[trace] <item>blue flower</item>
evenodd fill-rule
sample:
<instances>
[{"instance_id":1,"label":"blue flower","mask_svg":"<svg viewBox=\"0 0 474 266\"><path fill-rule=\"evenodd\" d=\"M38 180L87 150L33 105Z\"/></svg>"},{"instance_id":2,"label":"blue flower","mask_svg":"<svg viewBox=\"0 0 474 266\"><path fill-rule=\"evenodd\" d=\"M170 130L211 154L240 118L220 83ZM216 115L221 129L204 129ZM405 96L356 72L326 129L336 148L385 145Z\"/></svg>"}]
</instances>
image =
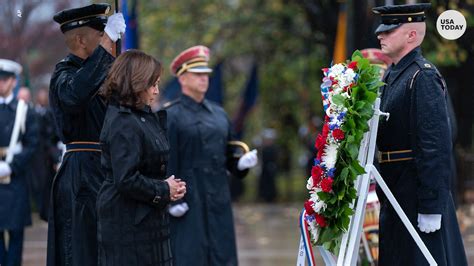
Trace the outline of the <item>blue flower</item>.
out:
<instances>
[{"instance_id":1,"label":"blue flower","mask_svg":"<svg viewBox=\"0 0 474 266\"><path fill-rule=\"evenodd\" d=\"M328 170L327 175L330 177L334 177L336 169L337 168L332 168Z\"/></svg>"},{"instance_id":2,"label":"blue flower","mask_svg":"<svg viewBox=\"0 0 474 266\"><path fill-rule=\"evenodd\" d=\"M316 166L320 164L320 160L316 159L314 159L314 166Z\"/></svg>"},{"instance_id":3,"label":"blue flower","mask_svg":"<svg viewBox=\"0 0 474 266\"><path fill-rule=\"evenodd\" d=\"M345 117L346 113L345 112L341 112L338 116L337 119L340 120L341 120Z\"/></svg>"},{"instance_id":4,"label":"blue flower","mask_svg":"<svg viewBox=\"0 0 474 266\"><path fill-rule=\"evenodd\" d=\"M329 126L330 130L333 130L339 127L338 126L337 124L330 124Z\"/></svg>"}]
</instances>

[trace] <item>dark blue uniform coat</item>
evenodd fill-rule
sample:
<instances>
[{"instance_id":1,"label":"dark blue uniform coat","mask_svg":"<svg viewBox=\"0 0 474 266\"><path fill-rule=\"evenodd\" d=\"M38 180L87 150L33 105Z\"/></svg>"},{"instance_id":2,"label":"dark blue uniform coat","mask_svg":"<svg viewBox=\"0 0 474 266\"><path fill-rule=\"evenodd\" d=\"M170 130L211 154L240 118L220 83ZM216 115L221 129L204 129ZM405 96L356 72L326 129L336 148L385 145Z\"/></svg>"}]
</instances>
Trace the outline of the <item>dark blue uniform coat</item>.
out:
<instances>
[{"instance_id":1,"label":"dark blue uniform coat","mask_svg":"<svg viewBox=\"0 0 474 266\"><path fill-rule=\"evenodd\" d=\"M450 179L452 175L450 160L452 145L450 127L447 110L446 97L447 93L443 79L435 67L422 56L420 48L415 48L396 65L392 65L388 70L384 79L387 85L382 88L381 110L390 113L389 121L380 120L377 144L380 151L413 150L415 159L407 161L391 162L380 164L382 176L435 259L438 265L466 265L466 259L450 188ZM429 265L394 210L386 199L378 193L381 199L379 257L379 265ZM417 224L417 214L442 214L441 230L428 234L419 231Z\"/></svg>"},{"instance_id":2,"label":"dark blue uniform coat","mask_svg":"<svg viewBox=\"0 0 474 266\"><path fill-rule=\"evenodd\" d=\"M25 171L29 168L32 156L37 146L38 141L37 128L34 118L33 110L28 109L24 133L20 133L19 140L22 144L22 151L14 156L10 167L12 171L10 184L0 184L0 231L16 229L22 229L26 226L31 225L31 214L28 190L28 185ZM14 99L7 105L0 105L0 147L6 148L9 144L14 124L18 101ZM6 158L0 158L3 160Z\"/></svg>"},{"instance_id":3,"label":"dark blue uniform coat","mask_svg":"<svg viewBox=\"0 0 474 266\"><path fill-rule=\"evenodd\" d=\"M221 107L207 100L199 103L184 95L167 109L168 113L168 133L170 144L170 158L168 170L168 175L174 174L178 178L183 179L187 185L187 192L183 200L189 205L189 210L184 216L177 218L171 217L172 248L174 260L174 264L178 266L237 265L236 243L230 194L228 170L238 175L245 175L247 171L237 171L235 165L227 165L227 142L232 139L231 130L231 125L225 112Z\"/></svg>"},{"instance_id":4,"label":"dark blue uniform coat","mask_svg":"<svg viewBox=\"0 0 474 266\"><path fill-rule=\"evenodd\" d=\"M172 265L170 242L169 215L166 208L170 200L169 187L165 181L169 147L165 130L166 124L166 111L160 111L157 115L147 106L141 110L115 105L109 105L101 135L102 151L102 164L106 172L106 178L100 190L97 201L98 217L99 266L127 266L132 265L149 266Z\"/></svg>"},{"instance_id":5,"label":"dark blue uniform coat","mask_svg":"<svg viewBox=\"0 0 474 266\"><path fill-rule=\"evenodd\" d=\"M104 178L100 163L101 156L100 152L93 152L82 151L78 152L66 152L62 164L53 182L48 233L48 251L47 260L48 266L59 265L97 265L97 240L96 197ZM103 100L97 93L114 58L105 49L100 46L85 60L71 54L57 64L51 80L50 89L50 102L54 115L59 137L66 144L74 141L91 142L98 142L106 110L106 106Z\"/></svg>"}]
</instances>

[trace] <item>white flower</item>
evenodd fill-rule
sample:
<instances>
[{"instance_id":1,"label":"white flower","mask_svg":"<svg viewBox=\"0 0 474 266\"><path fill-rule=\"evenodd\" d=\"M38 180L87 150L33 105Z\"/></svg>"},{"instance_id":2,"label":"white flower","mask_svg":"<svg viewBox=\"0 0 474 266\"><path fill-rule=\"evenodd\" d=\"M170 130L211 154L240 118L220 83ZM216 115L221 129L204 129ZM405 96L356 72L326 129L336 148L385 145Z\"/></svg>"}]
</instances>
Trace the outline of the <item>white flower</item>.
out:
<instances>
[{"instance_id":1,"label":"white flower","mask_svg":"<svg viewBox=\"0 0 474 266\"><path fill-rule=\"evenodd\" d=\"M317 201L313 203L313 210L314 208L315 212L320 213L320 212L325 210L327 206L327 205L324 201L320 200Z\"/></svg>"},{"instance_id":2,"label":"white flower","mask_svg":"<svg viewBox=\"0 0 474 266\"><path fill-rule=\"evenodd\" d=\"M342 74L345 68L343 64L335 64L337 65L333 65L330 69L330 72L329 77L334 77L339 75Z\"/></svg>"},{"instance_id":3,"label":"white flower","mask_svg":"<svg viewBox=\"0 0 474 266\"><path fill-rule=\"evenodd\" d=\"M310 194L310 199L313 203L318 201L319 199L319 198L316 191L311 191Z\"/></svg>"},{"instance_id":4,"label":"white flower","mask_svg":"<svg viewBox=\"0 0 474 266\"><path fill-rule=\"evenodd\" d=\"M308 222L309 228L309 230L311 234L314 239L314 243L315 242L318 240L319 236L319 232L317 224L315 219L312 220L314 221Z\"/></svg>"},{"instance_id":5,"label":"white flower","mask_svg":"<svg viewBox=\"0 0 474 266\"><path fill-rule=\"evenodd\" d=\"M313 184L313 180L311 176L308 178L308 179L306 187L308 190L312 190L314 185Z\"/></svg>"},{"instance_id":6,"label":"white flower","mask_svg":"<svg viewBox=\"0 0 474 266\"><path fill-rule=\"evenodd\" d=\"M343 95L343 97L348 99L349 97L350 99L350 94L349 96L348 92L345 92L341 94L342 97Z\"/></svg>"},{"instance_id":7,"label":"white flower","mask_svg":"<svg viewBox=\"0 0 474 266\"><path fill-rule=\"evenodd\" d=\"M333 143L327 144L324 150L324 154L322 157L322 162L323 160L325 164L327 169L329 169L334 168L336 163L337 157L337 153L338 145Z\"/></svg>"}]
</instances>

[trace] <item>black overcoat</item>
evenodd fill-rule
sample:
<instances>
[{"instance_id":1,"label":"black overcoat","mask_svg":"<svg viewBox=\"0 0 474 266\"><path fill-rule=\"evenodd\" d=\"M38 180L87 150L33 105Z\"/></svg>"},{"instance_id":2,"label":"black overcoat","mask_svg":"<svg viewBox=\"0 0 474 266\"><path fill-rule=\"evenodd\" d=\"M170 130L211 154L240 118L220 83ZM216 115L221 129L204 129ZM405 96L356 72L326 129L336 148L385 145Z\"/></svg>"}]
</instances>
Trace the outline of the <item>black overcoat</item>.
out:
<instances>
[{"instance_id":1,"label":"black overcoat","mask_svg":"<svg viewBox=\"0 0 474 266\"><path fill-rule=\"evenodd\" d=\"M49 217L47 266L64 265L97 265L97 218L95 206L97 194L104 179L104 175L100 165L101 153L94 151L80 151L76 152L66 152L59 170L53 182ZM51 80L49 96L57 131L61 141L66 144L73 142L98 142L106 110L105 101L97 94L114 59L101 45L100 46L94 50L93 54L84 60L71 54L57 64Z\"/></svg>"},{"instance_id":2,"label":"black overcoat","mask_svg":"<svg viewBox=\"0 0 474 266\"><path fill-rule=\"evenodd\" d=\"M26 226L31 225L31 213L26 172L30 167L31 159L37 147L38 140L37 125L34 119L34 115L33 110L28 109L25 125L25 132L20 132L19 141L22 145L22 151L14 156L10 166L12 171L10 184L0 184L0 230L22 229ZM5 148L9 146L11 136L14 125L18 100L14 99L9 104L5 104L0 105L0 147ZM6 159L3 156L1 160Z\"/></svg>"},{"instance_id":3,"label":"black overcoat","mask_svg":"<svg viewBox=\"0 0 474 266\"><path fill-rule=\"evenodd\" d=\"M145 266L172 265L170 242L169 216L166 208L170 200L169 187L165 181L167 161L169 154L169 146L166 136L166 111L161 111L156 114L147 106L141 110L115 105L109 105L101 135L102 151L102 165L106 173L106 178L100 190L97 201L98 219L99 265L104 266L118 266L141 265Z\"/></svg>"},{"instance_id":4,"label":"black overcoat","mask_svg":"<svg viewBox=\"0 0 474 266\"><path fill-rule=\"evenodd\" d=\"M381 101L381 110L390 113L390 120L381 119L379 126L377 145L380 151L413 150L414 160L380 163L381 174L413 225L439 265L466 265L466 259L450 188L450 179L452 175L450 160L452 146L451 133L448 117L446 99L447 92L444 81L434 65L423 58L420 48L416 48L387 70L384 80L387 84L382 88ZM378 190L381 199L379 257L379 265L429 265L390 204ZM442 214L441 230L428 234L419 231L417 224L417 214Z\"/></svg>"},{"instance_id":5,"label":"black overcoat","mask_svg":"<svg viewBox=\"0 0 474 266\"><path fill-rule=\"evenodd\" d=\"M187 192L183 200L189 205L189 210L184 216L177 218L171 217L172 248L175 266L193 265L198 266L219 265L237 265L236 243L230 194L228 170L237 175L244 176L248 171L237 171L234 165L227 165L227 142L232 139L231 125L225 112L221 107L207 100L199 104L186 95L182 95L180 99L176 101L167 108L168 114L168 133L170 144L170 158L168 170L168 174L173 174L187 182Z\"/></svg>"}]
</instances>

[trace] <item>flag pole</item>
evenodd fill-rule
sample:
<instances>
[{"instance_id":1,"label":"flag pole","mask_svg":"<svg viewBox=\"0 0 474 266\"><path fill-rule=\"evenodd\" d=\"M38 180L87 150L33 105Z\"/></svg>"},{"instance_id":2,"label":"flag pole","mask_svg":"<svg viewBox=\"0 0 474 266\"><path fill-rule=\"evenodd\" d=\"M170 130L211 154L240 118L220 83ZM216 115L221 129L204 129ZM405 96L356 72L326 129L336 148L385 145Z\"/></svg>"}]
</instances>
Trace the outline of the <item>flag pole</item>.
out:
<instances>
[{"instance_id":1,"label":"flag pole","mask_svg":"<svg viewBox=\"0 0 474 266\"><path fill-rule=\"evenodd\" d=\"M116 56L120 55L121 53L121 36L119 36L119 38L116 43ZM119 11L119 1L117 0L115 0L115 13L118 13Z\"/></svg>"}]
</instances>

